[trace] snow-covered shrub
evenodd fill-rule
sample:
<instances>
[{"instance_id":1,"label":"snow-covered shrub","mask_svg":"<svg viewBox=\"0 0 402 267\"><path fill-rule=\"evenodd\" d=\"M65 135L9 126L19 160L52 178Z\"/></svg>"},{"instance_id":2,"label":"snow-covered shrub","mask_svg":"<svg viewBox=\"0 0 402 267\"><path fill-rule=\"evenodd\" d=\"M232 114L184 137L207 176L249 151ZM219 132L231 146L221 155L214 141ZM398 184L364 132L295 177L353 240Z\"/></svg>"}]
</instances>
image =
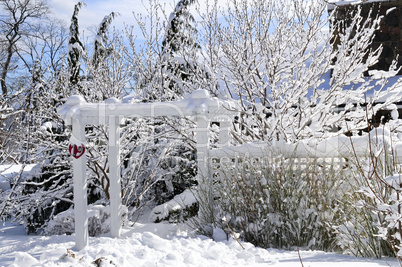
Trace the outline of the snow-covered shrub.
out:
<instances>
[{"instance_id":1,"label":"snow-covered shrub","mask_svg":"<svg viewBox=\"0 0 402 267\"><path fill-rule=\"evenodd\" d=\"M186 189L183 193L177 195L171 200L163 204L159 205L152 209L149 219L152 222L168 221L172 223L184 222L189 218L197 215L198 208L198 204L195 197L194 193L190 189Z\"/></svg>"},{"instance_id":2,"label":"snow-covered shrub","mask_svg":"<svg viewBox=\"0 0 402 267\"><path fill-rule=\"evenodd\" d=\"M173 120L169 120L162 118L154 120L142 118L126 119L126 125L122 129L122 138L121 136L123 165L122 172L122 188L123 204L130 208L130 216L140 208L147 204L153 206L162 204L170 200L176 195L180 194L188 188L195 184L195 159L194 150L189 146L187 132L181 124L180 119ZM176 131L181 128L181 132Z\"/></svg>"},{"instance_id":3,"label":"snow-covered shrub","mask_svg":"<svg viewBox=\"0 0 402 267\"><path fill-rule=\"evenodd\" d=\"M45 161L40 164L40 170L29 177L16 188L20 191L12 201L14 208L13 214L17 220L24 224L27 233L36 233L45 227L50 219L55 215L70 208L73 202L73 183L70 169L71 165L68 153L63 154L55 152L58 155L54 158L50 156L49 161Z\"/></svg>"},{"instance_id":4,"label":"snow-covered shrub","mask_svg":"<svg viewBox=\"0 0 402 267\"><path fill-rule=\"evenodd\" d=\"M340 219L337 224L332 225L336 235L337 244L343 253L364 257L375 257L380 258L383 256L395 256L385 238L381 240L379 227L382 223L384 217L375 213L372 208L378 200L376 198L374 194L368 193L368 190L379 190L386 194L384 185L374 180L366 180L361 174L356 167L356 163L352 158L348 167L348 183L353 184L353 189L346 194L342 200L344 204L341 211L343 216ZM370 160L365 159L365 163L369 163ZM359 159L361 165L364 160ZM378 171L383 167L376 167Z\"/></svg>"},{"instance_id":5,"label":"snow-covered shrub","mask_svg":"<svg viewBox=\"0 0 402 267\"><path fill-rule=\"evenodd\" d=\"M385 177L384 180L386 183L383 188L377 189L374 196L370 191L373 187L370 189L366 189L366 192L362 192L369 195L372 202L371 206L366 206L371 202L367 201L361 204L368 210L374 210L374 214L378 217L378 235L382 240L387 242L388 246L388 250L386 255L396 256L400 260L402 260L402 185L402 175L399 173ZM381 192L383 197L378 200L378 196Z\"/></svg>"},{"instance_id":6,"label":"snow-covered shrub","mask_svg":"<svg viewBox=\"0 0 402 267\"><path fill-rule=\"evenodd\" d=\"M88 234L91 236L98 236L110 232L110 208L108 205L107 207L100 205L90 205L88 208ZM65 234L69 235L75 232L75 224L74 209L69 209L65 211L58 214L52 219L49 222L47 226L44 231L45 234L50 235L61 235ZM127 222L127 208L124 206L122 206L122 225L125 225Z\"/></svg>"},{"instance_id":7,"label":"snow-covered shrub","mask_svg":"<svg viewBox=\"0 0 402 267\"><path fill-rule=\"evenodd\" d=\"M395 256L401 259L401 236L402 232L401 207L401 175L400 162L397 161L397 154L394 148L400 147L400 139L398 138L399 126L391 129L387 127L391 125L395 126L400 125L400 120L396 119L366 134L371 139L371 144L369 148L369 156L364 158L357 157L350 159L350 181L356 183L356 191L351 193L347 196L349 204L344 210L345 213L349 213L346 220L336 228L338 243L345 252L360 256L381 258L383 256Z\"/></svg>"},{"instance_id":8,"label":"snow-covered shrub","mask_svg":"<svg viewBox=\"0 0 402 267\"><path fill-rule=\"evenodd\" d=\"M344 174L342 162L332 162L335 166L330 163L312 159L285 158L280 156L269 156L262 158L243 158L237 159L237 166L229 159L220 160L225 164L219 164L219 176L214 182L213 195L214 203L210 214L204 216L208 217L213 216L213 225L200 225L203 231L212 234L211 230L215 227L223 229L227 234L238 233L240 238L261 247L290 248L300 247L314 249L334 250L337 248L335 236L332 227L341 218L343 205L342 200L349 190L349 185ZM201 200L205 198L200 191L197 197L201 205L207 205Z\"/></svg>"},{"instance_id":9,"label":"snow-covered shrub","mask_svg":"<svg viewBox=\"0 0 402 267\"><path fill-rule=\"evenodd\" d=\"M216 167L212 177L213 183L212 196L209 189L198 191L196 195L200 205L205 205L200 210L209 214L202 214L198 219L212 219L205 222L199 221L194 224L205 234L213 235L216 228L223 229L228 236L239 237L262 247L293 248L299 247L315 249L332 250L365 257L400 256L401 240L401 193L400 186L402 179L400 166L397 162L396 152L390 148L401 149L399 126L390 131L386 126L371 131L359 137L354 137L350 139L348 156L333 159L286 157L273 154L264 158L240 157L236 159L224 158L216 159L212 164ZM361 146L364 142L364 153L369 152L368 156L363 156ZM401 125L395 122L391 125ZM366 144L370 144L368 151Z\"/></svg>"}]
</instances>

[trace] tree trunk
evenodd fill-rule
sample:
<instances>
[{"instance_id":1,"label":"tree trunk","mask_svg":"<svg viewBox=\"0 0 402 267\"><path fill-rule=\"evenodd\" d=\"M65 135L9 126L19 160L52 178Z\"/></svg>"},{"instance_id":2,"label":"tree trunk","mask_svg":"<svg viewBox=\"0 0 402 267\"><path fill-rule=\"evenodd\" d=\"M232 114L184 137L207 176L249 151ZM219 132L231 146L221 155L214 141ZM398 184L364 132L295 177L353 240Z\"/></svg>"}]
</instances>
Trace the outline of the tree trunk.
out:
<instances>
[{"instance_id":1,"label":"tree trunk","mask_svg":"<svg viewBox=\"0 0 402 267\"><path fill-rule=\"evenodd\" d=\"M18 28L16 25L13 30L14 32L13 36L10 38L7 37L8 41L7 54L6 60L4 64L0 79L1 83L2 93L3 95L7 95L8 91L5 79L6 79L7 74L11 63L11 59L13 54L13 47L15 44L20 38L18 38Z\"/></svg>"}]
</instances>

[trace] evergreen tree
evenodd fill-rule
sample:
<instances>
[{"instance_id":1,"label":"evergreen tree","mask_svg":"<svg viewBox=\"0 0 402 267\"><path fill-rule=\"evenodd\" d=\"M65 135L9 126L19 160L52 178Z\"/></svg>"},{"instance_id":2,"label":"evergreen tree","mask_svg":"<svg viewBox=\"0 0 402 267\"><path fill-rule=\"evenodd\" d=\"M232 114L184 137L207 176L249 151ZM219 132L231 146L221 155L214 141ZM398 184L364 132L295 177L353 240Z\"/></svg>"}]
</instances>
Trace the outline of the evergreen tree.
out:
<instances>
[{"instance_id":1,"label":"evergreen tree","mask_svg":"<svg viewBox=\"0 0 402 267\"><path fill-rule=\"evenodd\" d=\"M161 53L156 64L157 66L153 77L160 85L156 87L147 87L145 98L151 101L165 101L178 100L195 89L195 77L201 69L197 60L197 52L200 47L196 39L197 31L193 23L195 22L194 18L190 12L190 6L196 2L195 0L179 0L172 13L170 14L165 31L165 35L162 41Z\"/></svg>"},{"instance_id":2,"label":"evergreen tree","mask_svg":"<svg viewBox=\"0 0 402 267\"><path fill-rule=\"evenodd\" d=\"M177 52L185 46L191 49L196 48L201 48L197 42L194 38L194 34L197 32L196 28L192 25L195 21L192 15L189 10L190 5L194 4L197 0L179 0L174 10L170 15L166 32L166 36L162 43L162 49L167 53L173 54L173 53Z\"/></svg>"},{"instance_id":3,"label":"evergreen tree","mask_svg":"<svg viewBox=\"0 0 402 267\"><path fill-rule=\"evenodd\" d=\"M106 44L108 40L107 33L110 25L115 17L116 17L117 13L113 12L112 13L104 17L98 29L97 35L96 35L94 43L94 49L92 63L94 69L97 69L104 58L108 56L111 52L111 48L106 48Z\"/></svg>"},{"instance_id":4,"label":"evergreen tree","mask_svg":"<svg viewBox=\"0 0 402 267\"><path fill-rule=\"evenodd\" d=\"M68 51L69 77L69 85L73 87L77 85L80 79L80 71L81 57L85 50L84 46L80 40L79 35L78 13L81 7L86 4L82 2L78 2L75 6L70 26L70 35L68 43Z\"/></svg>"}]
</instances>

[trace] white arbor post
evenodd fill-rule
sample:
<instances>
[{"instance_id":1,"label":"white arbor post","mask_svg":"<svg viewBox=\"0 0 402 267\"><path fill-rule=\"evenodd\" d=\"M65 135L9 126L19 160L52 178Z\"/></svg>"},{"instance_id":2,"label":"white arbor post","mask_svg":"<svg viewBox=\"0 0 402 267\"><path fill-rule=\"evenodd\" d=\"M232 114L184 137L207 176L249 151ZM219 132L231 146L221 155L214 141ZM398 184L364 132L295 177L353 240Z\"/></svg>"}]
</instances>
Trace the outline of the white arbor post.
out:
<instances>
[{"instance_id":1,"label":"white arbor post","mask_svg":"<svg viewBox=\"0 0 402 267\"><path fill-rule=\"evenodd\" d=\"M205 114L198 114L195 116L196 128L196 140L197 158L198 174L197 172L198 189L201 194L204 194L198 196L201 200L206 202L199 206L199 210L198 215L200 219L203 223L208 223L212 221L213 212L212 189L212 178L209 171L209 139L210 121Z\"/></svg>"},{"instance_id":2,"label":"white arbor post","mask_svg":"<svg viewBox=\"0 0 402 267\"><path fill-rule=\"evenodd\" d=\"M197 153L198 171L199 177L207 177L208 175L208 167L209 137L209 122L208 118L204 115L199 115L199 114L195 116L195 121L197 125L196 128L196 143Z\"/></svg>"},{"instance_id":3,"label":"white arbor post","mask_svg":"<svg viewBox=\"0 0 402 267\"><path fill-rule=\"evenodd\" d=\"M219 135L219 147L225 147L229 146L230 136L230 127L232 122L232 118L226 115L224 116L219 117L220 128Z\"/></svg>"},{"instance_id":4,"label":"white arbor post","mask_svg":"<svg viewBox=\"0 0 402 267\"><path fill-rule=\"evenodd\" d=\"M73 156L73 169L74 191L74 201L75 223L76 242L75 249L80 250L85 247L88 243L88 228L87 205L87 194L86 171L86 162L87 162L85 154L84 154L77 158ZM85 125L82 125L80 119L73 119L72 128L73 140L82 144L73 144L80 146L85 144ZM81 152L84 153L85 151Z\"/></svg>"},{"instance_id":5,"label":"white arbor post","mask_svg":"<svg viewBox=\"0 0 402 267\"><path fill-rule=\"evenodd\" d=\"M119 130L120 120L119 116L109 116L109 141L108 145L109 149L109 164L110 200L111 224L111 237L120 237L121 223L121 217L120 215L122 203L121 197L120 166L120 134Z\"/></svg>"}]
</instances>

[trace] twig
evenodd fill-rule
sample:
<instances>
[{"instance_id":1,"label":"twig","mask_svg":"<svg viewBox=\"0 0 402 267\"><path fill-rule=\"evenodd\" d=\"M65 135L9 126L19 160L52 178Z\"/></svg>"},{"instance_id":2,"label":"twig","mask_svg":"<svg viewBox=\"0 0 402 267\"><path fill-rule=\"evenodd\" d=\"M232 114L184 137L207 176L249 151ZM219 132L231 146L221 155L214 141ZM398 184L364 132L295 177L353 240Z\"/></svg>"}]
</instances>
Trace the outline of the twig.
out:
<instances>
[{"instance_id":1,"label":"twig","mask_svg":"<svg viewBox=\"0 0 402 267\"><path fill-rule=\"evenodd\" d=\"M300 254L299 245L297 247L298 256L302 267L304 267L304 265Z\"/></svg>"},{"instance_id":2,"label":"twig","mask_svg":"<svg viewBox=\"0 0 402 267\"><path fill-rule=\"evenodd\" d=\"M6 207L12 196L13 195L16 188L19 183L23 173L24 169L26 165L25 162L22 166L17 179L14 184L8 196L4 201L4 204L1 210L0 211L0 217L2 216L6 209Z\"/></svg>"},{"instance_id":3,"label":"twig","mask_svg":"<svg viewBox=\"0 0 402 267\"><path fill-rule=\"evenodd\" d=\"M227 221L226 216L224 217L224 221L225 221L227 226L231 233L233 237L239 244L243 250L245 250L244 246L241 244L238 238L233 230L229 225Z\"/></svg>"}]
</instances>

